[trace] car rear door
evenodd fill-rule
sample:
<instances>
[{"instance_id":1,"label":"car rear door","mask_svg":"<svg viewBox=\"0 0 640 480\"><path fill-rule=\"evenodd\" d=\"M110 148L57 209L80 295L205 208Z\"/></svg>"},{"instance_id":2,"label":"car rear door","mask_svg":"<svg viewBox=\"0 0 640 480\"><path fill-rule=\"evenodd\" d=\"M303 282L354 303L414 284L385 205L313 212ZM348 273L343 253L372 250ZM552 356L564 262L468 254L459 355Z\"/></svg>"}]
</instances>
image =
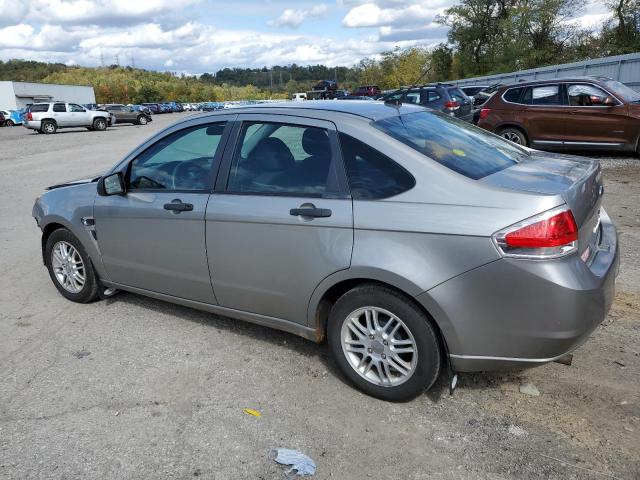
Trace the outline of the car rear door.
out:
<instances>
[{"instance_id":1,"label":"car rear door","mask_svg":"<svg viewBox=\"0 0 640 480\"><path fill-rule=\"evenodd\" d=\"M632 123L638 121L628 116L628 107L600 87L589 83L566 83L566 92L568 100L568 117L565 124L565 140L568 145L619 148L628 143L635 145L637 130ZM612 102L607 104L607 99Z\"/></svg>"},{"instance_id":2,"label":"car rear door","mask_svg":"<svg viewBox=\"0 0 640 480\"><path fill-rule=\"evenodd\" d=\"M205 211L212 189L213 181L228 134L227 122L233 119L235 115L226 115L210 119L204 119L188 127L178 125L137 153L121 167L126 179L126 195L97 196L94 207L95 229L104 267L110 280L118 284L177 297L212 304L216 303L208 268L205 240Z\"/></svg>"},{"instance_id":3,"label":"car rear door","mask_svg":"<svg viewBox=\"0 0 640 480\"><path fill-rule=\"evenodd\" d=\"M532 146L545 147L561 146L564 137L567 114L562 85L558 83L552 83L528 87L522 98L522 123L525 128L529 140Z\"/></svg>"},{"instance_id":4,"label":"car rear door","mask_svg":"<svg viewBox=\"0 0 640 480\"><path fill-rule=\"evenodd\" d=\"M216 185L216 190L208 204L206 216L206 236L208 259L215 293L221 306L306 324L308 302L316 286L325 278L335 272L349 267L353 242L352 202L347 192L345 175L340 156L335 126L332 122L282 115L258 114L241 114L229 144Z\"/></svg>"},{"instance_id":5,"label":"car rear door","mask_svg":"<svg viewBox=\"0 0 640 480\"><path fill-rule=\"evenodd\" d=\"M67 127L73 125L72 120L72 114L68 112L66 103L58 102L52 105L51 110L51 114L54 119L59 127Z\"/></svg>"}]
</instances>

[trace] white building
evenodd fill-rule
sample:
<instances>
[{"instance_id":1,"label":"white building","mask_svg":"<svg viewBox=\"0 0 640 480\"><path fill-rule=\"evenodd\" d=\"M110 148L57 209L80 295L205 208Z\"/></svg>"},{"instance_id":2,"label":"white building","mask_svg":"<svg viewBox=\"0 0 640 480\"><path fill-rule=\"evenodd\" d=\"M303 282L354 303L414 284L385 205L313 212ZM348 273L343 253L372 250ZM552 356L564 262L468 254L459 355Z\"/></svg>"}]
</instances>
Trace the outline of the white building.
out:
<instances>
[{"instance_id":1,"label":"white building","mask_svg":"<svg viewBox=\"0 0 640 480\"><path fill-rule=\"evenodd\" d=\"M23 108L30 104L43 101L62 101L80 104L95 104L95 96L93 87L89 86L81 86L37 83L6 81L0 81L0 109L11 110Z\"/></svg>"}]
</instances>

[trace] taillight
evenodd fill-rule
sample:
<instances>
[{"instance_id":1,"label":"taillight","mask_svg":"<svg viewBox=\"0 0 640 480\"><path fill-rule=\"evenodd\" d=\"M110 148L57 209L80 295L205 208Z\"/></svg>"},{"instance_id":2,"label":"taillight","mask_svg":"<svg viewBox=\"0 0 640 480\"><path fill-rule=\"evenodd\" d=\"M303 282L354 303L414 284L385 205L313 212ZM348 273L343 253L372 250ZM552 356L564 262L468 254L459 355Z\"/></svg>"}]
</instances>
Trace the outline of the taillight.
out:
<instances>
[{"instance_id":1,"label":"taillight","mask_svg":"<svg viewBox=\"0 0 640 480\"><path fill-rule=\"evenodd\" d=\"M480 111L479 115L479 119L485 119L489 115L491 110L488 108L482 108Z\"/></svg>"},{"instance_id":2,"label":"taillight","mask_svg":"<svg viewBox=\"0 0 640 480\"><path fill-rule=\"evenodd\" d=\"M28 112L27 115L27 119L28 121L32 121L33 119L32 113L30 112Z\"/></svg>"},{"instance_id":3,"label":"taillight","mask_svg":"<svg viewBox=\"0 0 640 480\"><path fill-rule=\"evenodd\" d=\"M565 206L556 208L513 225L493 235L494 242L502 254L509 257L530 258L542 259L547 258L555 258L567 255L577 250L578 228L571 210Z\"/></svg>"},{"instance_id":4,"label":"taillight","mask_svg":"<svg viewBox=\"0 0 640 480\"><path fill-rule=\"evenodd\" d=\"M445 108L451 110L457 110L460 106L458 102L454 101L449 101L444 104L444 106Z\"/></svg>"}]
</instances>

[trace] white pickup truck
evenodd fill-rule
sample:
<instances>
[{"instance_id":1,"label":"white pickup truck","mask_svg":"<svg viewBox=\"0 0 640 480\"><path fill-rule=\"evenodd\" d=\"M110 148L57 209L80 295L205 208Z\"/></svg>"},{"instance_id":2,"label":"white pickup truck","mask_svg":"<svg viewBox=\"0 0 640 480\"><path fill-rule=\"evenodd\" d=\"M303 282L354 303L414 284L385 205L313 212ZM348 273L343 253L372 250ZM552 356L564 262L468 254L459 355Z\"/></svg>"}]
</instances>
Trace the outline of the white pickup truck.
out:
<instances>
[{"instance_id":1,"label":"white pickup truck","mask_svg":"<svg viewBox=\"0 0 640 480\"><path fill-rule=\"evenodd\" d=\"M108 112L88 110L78 104L61 102L47 102L45 103L36 103L28 107L27 111L25 115L24 127L35 130L41 133L50 134L56 133L59 128L81 127L85 127L90 130L94 130L101 131L106 130L112 121L111 116Z\"/></svg>"}]
</instances>

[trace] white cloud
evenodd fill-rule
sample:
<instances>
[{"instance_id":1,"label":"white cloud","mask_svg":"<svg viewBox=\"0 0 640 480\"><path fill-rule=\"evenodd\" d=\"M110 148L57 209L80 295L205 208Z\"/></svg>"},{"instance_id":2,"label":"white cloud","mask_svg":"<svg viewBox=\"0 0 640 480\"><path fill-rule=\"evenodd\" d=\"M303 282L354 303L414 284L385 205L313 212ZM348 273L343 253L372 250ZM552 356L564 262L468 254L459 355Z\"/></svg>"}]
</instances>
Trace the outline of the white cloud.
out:
<instances>
[{"instance_id":1,"label":"white cloud","mask_svg":"<svg viewBox=\"0 0 640 480\"><path fill-rule=\"evenodd\" d=\"M353 8L347 13L342 22L344 26L355 28L368 27L412 25L430 23L434 18L437 12L435 9L425 4L415 4L397 8L382 8L374 3L366 3Z\"/></svg>"},{"instance_id":2,"label":"white cloud","mask_svg":"<svg viewBox=\"0 0 640 480\"><path fill-rule=\"evenodd\" d=\"M201 0L31 0L29 16L40 21L50 23L75 24L93 24L104 25L144 21L149 21L151 17L164 13L180 11L186 7L199 2Z\"/></svg>"},{"instance_id":3,"label":"white cloud","mask_svg":"<svg viewBox=\"0 0 640 480\"><path fill-rule=\"evenodd\" d=\"M19 24L24 18L28 12L28 8L26 4L22 2L17 2L14 0L0 0L0 26L10 26Z\"/></svg>"},{"instance_id":4,"label":"white cloud","mask_svg":"<svg viewBox=\"0 0 640 480\"><path fill-rule=\"evenodd\" d=\"M307 10L297 9L285 9L281 15L277 19L267 22L268 26L275 27L282 27L297 28L308 18L316 18L324 16L328 10L327 6L324 4L319 4Z\"/></svg>"}]
</instances>

